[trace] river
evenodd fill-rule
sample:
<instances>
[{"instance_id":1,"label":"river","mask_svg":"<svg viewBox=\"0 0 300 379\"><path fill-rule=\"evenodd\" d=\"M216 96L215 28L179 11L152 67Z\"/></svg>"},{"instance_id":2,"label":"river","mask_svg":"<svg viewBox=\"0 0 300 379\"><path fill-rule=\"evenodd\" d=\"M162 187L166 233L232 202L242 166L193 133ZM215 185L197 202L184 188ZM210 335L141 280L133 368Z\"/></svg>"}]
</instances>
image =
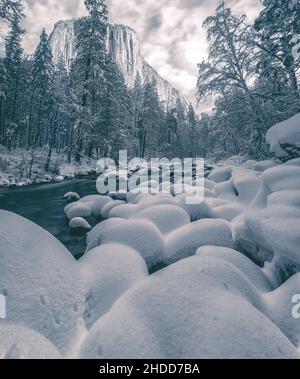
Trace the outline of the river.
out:
<instances>
[{"instance_id":1,"label":"river","mask_svg":"<svg viewBox=\"0 0 300 379\"><path fill-rule=\"evenodd\" d=\"M96 186L96 178L89 177L84 179L76 179L55 184L34 185L26 187L0 190L0 209L4 209L18 214L30 220L39 225L53 235L66 246L69 251L78 259L85 251L85 236L77 236L71 234L68 226L69 222L64 215L64 208L68 203L63 197L65 193L70 191L79 193L80 197L97 193Z\"/></svg>"}]
</instances>

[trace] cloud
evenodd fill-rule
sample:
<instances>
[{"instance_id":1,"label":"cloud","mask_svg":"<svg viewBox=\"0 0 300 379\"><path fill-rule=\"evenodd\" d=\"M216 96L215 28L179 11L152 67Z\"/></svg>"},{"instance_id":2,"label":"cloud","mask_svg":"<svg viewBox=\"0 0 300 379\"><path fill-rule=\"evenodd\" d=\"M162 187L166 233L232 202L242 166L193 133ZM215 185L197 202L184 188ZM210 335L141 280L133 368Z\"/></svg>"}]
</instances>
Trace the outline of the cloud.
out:
<instances>
[{"instance_id":1,"label":"cloud","mask_svg":"<svg viewBox=\"0 0 300 379\"><path fill-rule=\"evenodd\" d=\"M156 71L189 97L193 102L197 78L197 65L206 55L207 47L205 33L201 25L207 16L213 14L219 0L128 0L124 1L114 0L108 0L111 22L120 23L131 26L138 34L144 55L149 64L153 66ZM25 48L30 53L34 51L41 30L44 26L50 33L54 23L61 19L81 16L85 14L83 0L25 0L27 18L24 25L27 32L25 40ZM227 4L237 13L246 13L251 19L255 17L259 10L259 0L227 0Z\"/></svg>"}]
</instances>

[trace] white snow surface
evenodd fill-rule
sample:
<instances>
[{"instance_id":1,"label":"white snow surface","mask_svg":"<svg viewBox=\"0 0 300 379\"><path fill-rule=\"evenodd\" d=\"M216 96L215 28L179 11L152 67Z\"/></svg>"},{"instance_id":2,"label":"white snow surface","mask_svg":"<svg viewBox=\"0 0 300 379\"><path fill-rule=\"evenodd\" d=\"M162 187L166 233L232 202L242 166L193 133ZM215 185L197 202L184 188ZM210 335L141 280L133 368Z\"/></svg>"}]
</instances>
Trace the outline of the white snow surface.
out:
<instances>
[{"instance_id":1,"label":"white snow surface","mask_svg":"<svg viewBox=\"0 0 300 379\"><path fill-rule=\"evenodd\" d=\"M31 329L20 326L16 324L5 322L0 322L0 359L61 359L62 357L57 348L47 338Z\"/></svg>"},{"instance_id":2,"label":"white snow surface","mask_svg":"<svg viewBox=\"0 0 300 379\"><path fill-rule=\"evenodd\" d=\"M141 280L148 276L147 266L139 253L125 245L117 244L105 244L92 250L83 256L79 262L81 274L88 285L88 292L86 293L87 305L84 315L86 326L89 328L103 315L108 312L116 300L131 287Z\"/></svg>"},{"instance_id":3,"label":"white snow surface","mask_svg":"<svg viewBox=\"0 0 300 379\"><path fill-rule=\"evenodd\" d=\"M181 359L194 357L211 358L299 358L296 348L283 333L261 310L265 305L260 292L237 266L216 257L204 256L194 256L176 263L140 282L124 294L115 304L110 311L93 326L81 347L79 357L99 359L114 358L122 359L139 358ZM249 265L255 265L249 261Z\"/></svg>"},{"instance_id":4,"label":"white snow surface","mask_svg":"<svg viewBox=\"0 0 300 379\"><path fill-rule=\"evenodd\" d=\"M266 141L270 146L270 152L275 154L278 158L284 158L289 156L289 153L284 149L284 145L289 145L295 148L299 153L300 149L300 113L287 120L277 124L268 130L266 137Z\"/></svg>"},{"instance_id":5,"label":"white snow surface","mask_svg":"<svg viewBox=\"0 0 300 379\"><path fill-rule=\"evenodd\" d=\"M78 264L66 248L50 234L31 222L10 212L0 210L0 219L4 221L0 225L0 288L6 299L6 307L7 321L28 327L42 334L55 344L62 353L67 354L73 344L81 333L84 326L82 317L85 301Z\"/></svg>"}]
</instances>

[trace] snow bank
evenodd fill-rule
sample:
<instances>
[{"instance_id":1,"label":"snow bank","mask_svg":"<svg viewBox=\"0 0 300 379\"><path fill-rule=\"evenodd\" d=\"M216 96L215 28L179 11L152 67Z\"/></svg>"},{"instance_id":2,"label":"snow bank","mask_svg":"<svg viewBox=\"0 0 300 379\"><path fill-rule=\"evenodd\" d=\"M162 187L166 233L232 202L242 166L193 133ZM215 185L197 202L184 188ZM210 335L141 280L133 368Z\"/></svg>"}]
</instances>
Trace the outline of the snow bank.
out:
<instances>
[{"instance_id":1,"label":"snow bank","mask_svg":"<svg viewBox=\"0 0 300 379\"><path fill-rule=\"evenodd\" d=\"M266 143L270 145L270 152L274 154L279 158L285 158L285 159L298 157L300 153L300 113L287 120L277 124L268 130L266 137Z\"/></svg>"},{"instance_id":2,"label":"snow bank","mask_svg":"<svg viewBox=\"0 0 300 379\"><path fill-rule=\"evenodd\" d=\"M230 224L224 220L210 219L203 219L184 226L168 234L165 239L165 251L164 262L168 264L172 263L195 254L198 248L204 245L209 245L222 246L232 248L233 246L233 239Z\"/></svg>"},{"instance_id":3,"label":"snow bank","mask_svg":"<svg viewBox=\"0 0 300 379\"><path fill-rule=\"evenodd\" d=\"M54 345L46 338L40 334L30 329L14 324L0 322L0 359L60 359L62 356Z\"/></svg>"},{"instance_id":4,"label":"snow bank","mask_svg":"<svg viewBox=\"0 0 300 379\"><path fill-rule=\"evenodd\" d=\"M104 359L148 359L223 358L298 358L297 350L282 332L257 308L262 300L259 293L243 273L233 265L214 257L204 257L196 256L178 262L140 282L128 291L115 303L110 312L100 319L90 331L81 348L79 356L83 358Z\"/></svg>"},{"instance_id":5,"label":"snow bank","mask_svg":"<svg viewBox=\"0 0 300 379\"><path fill-rule=\"evenodd\" d=\"M83 292L83 286L80 275L78 264L69 252L51 235L38 226L12 213L0 210L0 219L4 221L0 225L0 286L2 293L6 296L7 314L7 321L28 327L42 334L55 344L62 353L67 353L80 334L84 325L82 317L85 304Z\"/></svg>"},{"instance_id":6,"label":"snow bank","mask_svg":"<svg viewBox=\"0 0 300 379\"><path fill-rule=\"evenodd\" d=\"M116 300L131 287L141 280L148 276L147 266L139 253L125 245L115 244L107 244L96 248L83 256L79 261L81 274L88 285L88 292L86 293L87 305L84 316L86 326L89 328L104 314L108 311Z\"/></svg>"}]
</instances>

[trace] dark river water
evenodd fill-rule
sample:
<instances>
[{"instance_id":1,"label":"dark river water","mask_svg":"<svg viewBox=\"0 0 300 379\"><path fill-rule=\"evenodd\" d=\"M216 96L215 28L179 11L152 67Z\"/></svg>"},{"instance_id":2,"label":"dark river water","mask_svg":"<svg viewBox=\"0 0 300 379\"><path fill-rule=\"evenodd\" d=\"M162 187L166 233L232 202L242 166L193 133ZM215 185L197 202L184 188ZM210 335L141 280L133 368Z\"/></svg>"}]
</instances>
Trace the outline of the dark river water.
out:
<instances>
[{"instance_id":1,"label":"dark river water","mask_svg":"<svg viewBox=\"0 0 300 379\"><path fill-rule=\"evenodd\" d=\"M69 222L66 218L64 212L64 208L68 203L63 197L65 193L71 191L76 192L82 197L88 195L97 193L96 186L96 178L87 178L83 179L76 179L56 184L52 184L38 185L20 188L10 189L0 189L0 209L4 209L18 214L34 222L44 228L62 242L76 258L80 257L83 253L85 249L85 236L80 236L72 235L69 230Z\"/></svg>"}]
</instances>

